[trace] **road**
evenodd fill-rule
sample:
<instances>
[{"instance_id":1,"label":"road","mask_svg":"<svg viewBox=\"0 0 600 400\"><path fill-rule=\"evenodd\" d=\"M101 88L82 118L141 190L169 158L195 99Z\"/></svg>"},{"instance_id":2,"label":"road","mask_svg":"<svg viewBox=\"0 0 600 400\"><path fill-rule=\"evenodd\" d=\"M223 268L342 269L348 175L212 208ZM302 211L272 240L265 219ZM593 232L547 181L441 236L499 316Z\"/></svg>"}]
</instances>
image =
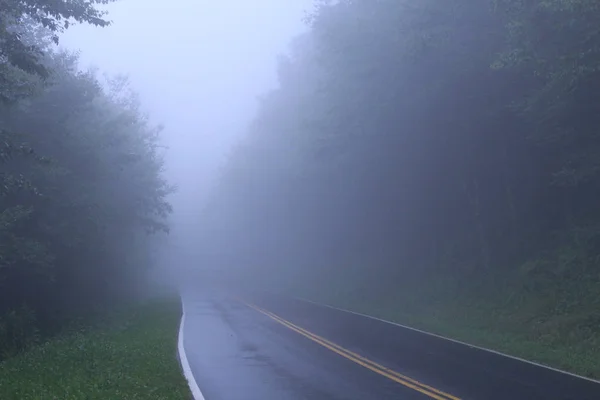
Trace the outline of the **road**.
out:
<instances>
[{"instance_id":1,"label":"road","mask_svg":"<svg viewBox=\"0 0 600 400\"><path fill-rule=\"evenodd\" d=\"M296 299L264 294L240 297L214 293L184 295L185 319L182 342L192 374L206 400L289 400L303 399L352 400L356 399L445 400L472 399L497 400L600 400L600 383L578 377L375 319Z\"/></svg>"}]
</instances>

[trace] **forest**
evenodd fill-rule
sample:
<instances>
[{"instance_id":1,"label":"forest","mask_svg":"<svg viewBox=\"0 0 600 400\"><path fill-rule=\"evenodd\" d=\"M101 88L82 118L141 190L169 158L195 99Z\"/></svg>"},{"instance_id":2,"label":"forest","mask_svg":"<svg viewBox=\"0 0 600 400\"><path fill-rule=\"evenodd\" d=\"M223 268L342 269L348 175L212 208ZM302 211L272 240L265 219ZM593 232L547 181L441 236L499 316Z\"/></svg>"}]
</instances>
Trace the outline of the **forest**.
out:
<instances>
[{"instance_id":1,"label":"forest","mask_svg":"<svg viewBox=\"0 0 600 400\"><path fill-rule=\"evenodd\" d=\"M205 236L202 243L210 260L237 269L266 286L282 288L363 311L423 326L586 374L598 374L595 349L600 349L600 124L600 3L593 0L500 0L478 1L450 0L343 0L318 2L306 19L309 31L295 39L278 61L278 88L262 95L259 112L222 169L201 220ZM510 347L503 338L492 342L492 333L515 335L555 349L554 353Z\"/></svg>"},{"instance_id":2,"label":"forest","mask_svg":"<svg viewBox=\"0 0 600 400\"><path fill-rule=\"evenodd\" d=\"M55 2L40 0L0 0L0 360L10 356L32 343L59 332L74 321L136 296L141 276L153 261L154 248L160 234L168 231L167 218L172 209L166 198L173 189L163 176L163 149L160 140L161 127L153 125L142 110L138 98L125 77L101 75L97 70L82 70L78 63L78 54L58 49L59 35L72 24L91 24L100 28L110 24L107 14L98 8L107 0Z\"/></svg>"},{"instance_id":3,"label":"forest","mask_svg":"<svg viewBox=\"0 0 600 400\"><path fill-rule=\"evenodd\" d=\"M593 0L317 0L305 17L306 29L277 60L278 87L261 95L256 115L230 152L211 188L198 187L208 201L197 201L197 214L181 218L199 225L186 266L228 271L247 288L278 290L400 322L596 378L600 376L600 126L600 2ZM61 34L73 24L107 27L112 23L102 7L113 0L0 0L0 361L96 312L135 297L169 230L170 196L175 189L166 176L162 126L151 121L127 78L81 68L79 54L57 48ZM205 112L198 104L177 104L171 107L189 107L189 114ZM187 91L203 91L202 87L181 86ZM186 62L186 53L172 63Z\"/></svg>"}]
</instances>

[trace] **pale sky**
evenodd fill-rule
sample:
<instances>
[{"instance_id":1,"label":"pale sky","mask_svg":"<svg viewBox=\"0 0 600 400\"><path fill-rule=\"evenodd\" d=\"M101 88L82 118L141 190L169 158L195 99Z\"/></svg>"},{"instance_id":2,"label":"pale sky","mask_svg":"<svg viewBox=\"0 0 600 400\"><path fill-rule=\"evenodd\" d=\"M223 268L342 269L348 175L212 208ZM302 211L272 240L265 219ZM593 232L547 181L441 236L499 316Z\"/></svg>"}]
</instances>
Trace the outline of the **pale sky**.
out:
<instances>
[{"instance_id":1,"label":"pale sky","mask_svg":"<svg viewBox=\"0 0 600 400\"><path fill-rule=\"evenodd\" d=\"M306 29L302 21L305 11L310 8L313 0L121 0L108 7L113 25L107 28L77 26L68 30L61 39L61 46L81 50L82 67L95 66L108 73L123 73L128 74L134 87L140 94L143 106L154 121L166 124L165 141L171 148L168 159L169 177L179 185L179 193L173 200L176 210L175 220L190 221L197 210L199 199L203 198L207 182L235 137L240 134L255 112L256 97L276 85L275 64L276 55L285 51L291 38Z\"/></svg>"}]
</instances>

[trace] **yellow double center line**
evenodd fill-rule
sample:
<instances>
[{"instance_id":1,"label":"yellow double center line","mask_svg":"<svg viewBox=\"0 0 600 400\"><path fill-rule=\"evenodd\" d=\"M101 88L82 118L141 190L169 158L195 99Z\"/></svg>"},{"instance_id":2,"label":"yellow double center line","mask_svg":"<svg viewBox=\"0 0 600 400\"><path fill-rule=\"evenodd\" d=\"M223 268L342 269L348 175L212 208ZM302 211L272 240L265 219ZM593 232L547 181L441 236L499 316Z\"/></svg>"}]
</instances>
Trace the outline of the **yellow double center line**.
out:
<instances>
[{"instance_id":1,"label":"yellow double center line","mask_svg":"<svg viewBox=\"0 0 600 400\"><path fill-rule=\"evenodd\" d=\"M446 393L383 366L359 355L292 323L270 312L252 304L244 303L257 311L271 318L279 323L321 345L338 354L370 370L388 378L396 382L426 395L437 400L461 400L458 398Z\"/></svg>"}]
</instances>

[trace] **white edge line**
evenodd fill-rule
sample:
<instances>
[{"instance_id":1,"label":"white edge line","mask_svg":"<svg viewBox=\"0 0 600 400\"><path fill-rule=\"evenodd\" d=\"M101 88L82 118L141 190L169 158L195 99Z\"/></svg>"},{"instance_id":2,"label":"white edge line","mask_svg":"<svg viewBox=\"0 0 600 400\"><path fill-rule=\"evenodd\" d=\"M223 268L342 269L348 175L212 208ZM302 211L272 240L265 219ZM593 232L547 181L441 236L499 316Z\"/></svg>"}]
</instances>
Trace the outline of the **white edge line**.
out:
<instances>
[{"instance_id":1,"label":"white edge line","mask_svg":"<svg viewBox=\"0 0 600 400\"><path fill-rule=\"evenodd\" d=\"M507 354L494 350L474 345L454 339L446 337L440 335L415 328L390 321L365 314L344 309L298 297L292 296L294 299L319 306L336 310L379 321L424 334L456 343L475 349L488 352L505 357L530 364L564 374L595 383L600 384L600 381L555 368L528 360Z\"/></svg>"},{"instance_id":2,"label":"white edge line","mask_svg":"<svg viewBox=\"0 0 600 400\"><path fill-rule=\"evenodd\" d=\"M178 350L181 366L194 400L205 400L205 399L200 390L191 370L186 354L184 346L184 325L186 316L185 309L185 305L182 297L181 301L182 309L182 314L179 331L178 338Z\"/></svg>"}]
</instances>

